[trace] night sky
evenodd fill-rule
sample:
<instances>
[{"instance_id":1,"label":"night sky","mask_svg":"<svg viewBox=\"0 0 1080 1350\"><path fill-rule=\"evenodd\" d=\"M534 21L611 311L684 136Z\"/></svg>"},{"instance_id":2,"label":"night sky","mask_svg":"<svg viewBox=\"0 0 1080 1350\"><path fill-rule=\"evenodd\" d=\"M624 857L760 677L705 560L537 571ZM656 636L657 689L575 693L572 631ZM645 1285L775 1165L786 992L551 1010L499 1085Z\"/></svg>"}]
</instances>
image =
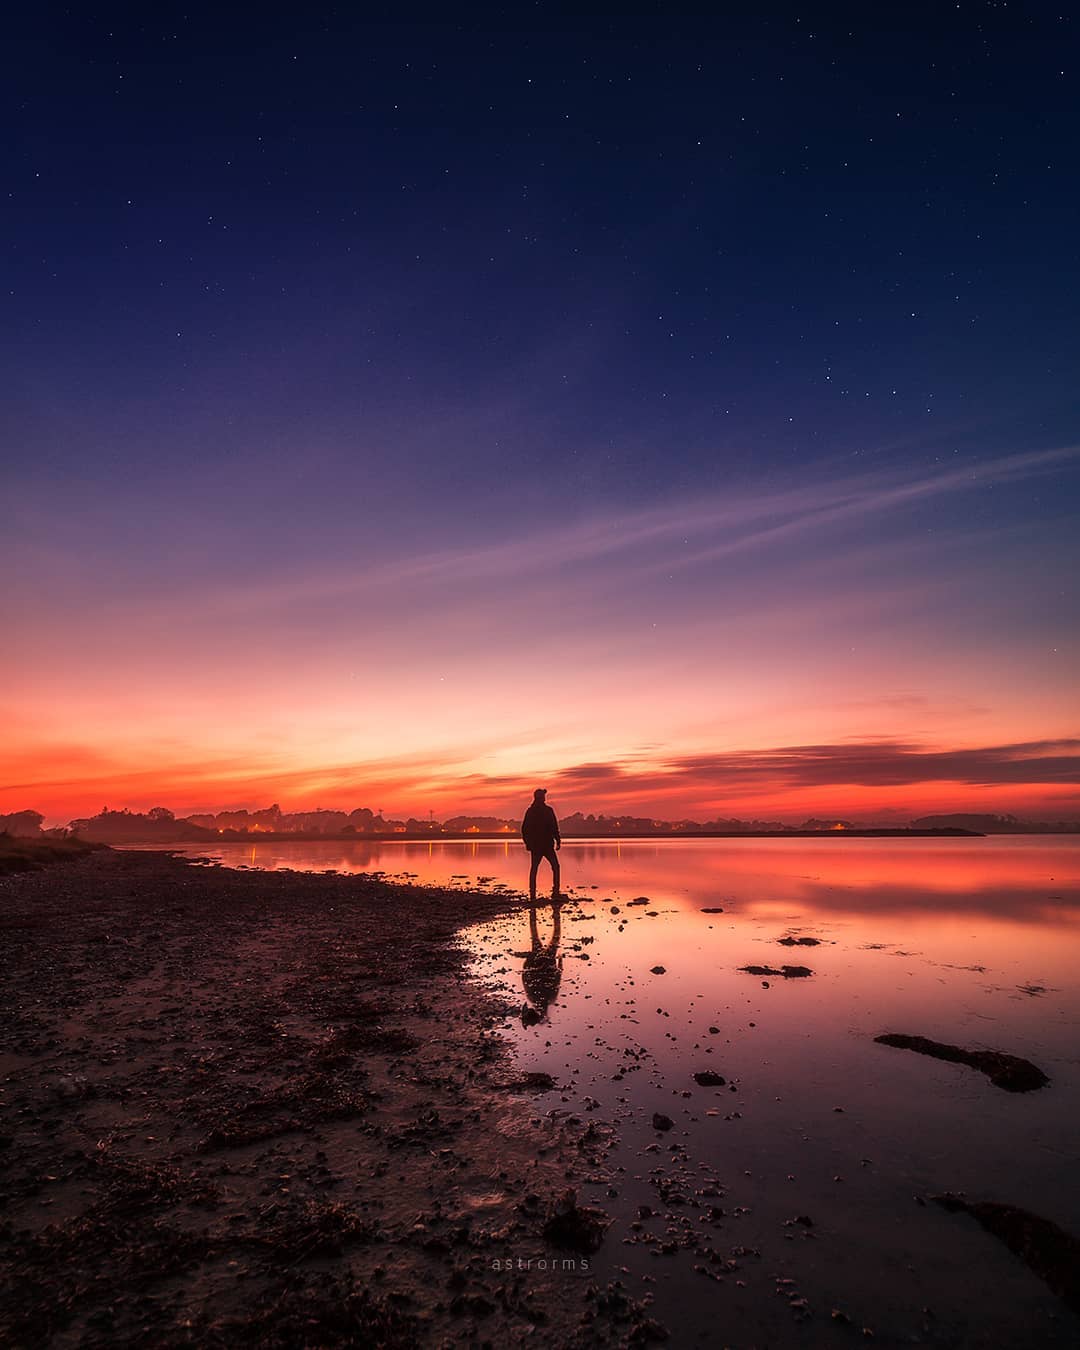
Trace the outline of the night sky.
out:
<instances>
[{"instance_id":1,"label":"night sky","mask_svg":"<svg viewBox=\"0 0 1080 1350\"><path fill-rule=\"evenodd\" d=\"M34 807L55 821L109 807L378 806L402 815L481 809L512 817L539 782L558 809L697 816L906 818L932 810L1010 810L1042 818L1080 815L1077 584L1080 495L1080 61L1070 6L977 4L717 6L714 18L641 4L628 13L537 4L405 11L373 6L77 7L8 14L4 48L2 355L4 715L0 810Z\"/></svg>"}]
</instances>

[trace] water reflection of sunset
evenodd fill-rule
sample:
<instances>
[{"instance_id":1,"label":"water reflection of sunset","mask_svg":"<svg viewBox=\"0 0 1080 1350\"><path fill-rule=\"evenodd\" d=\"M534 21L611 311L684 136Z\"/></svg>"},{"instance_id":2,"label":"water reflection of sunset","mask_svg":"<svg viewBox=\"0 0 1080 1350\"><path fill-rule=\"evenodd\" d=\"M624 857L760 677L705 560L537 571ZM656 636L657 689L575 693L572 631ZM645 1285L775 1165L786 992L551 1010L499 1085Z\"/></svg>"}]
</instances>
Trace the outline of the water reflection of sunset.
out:
<instances>
[{"instance_id":1,"label":"water reflection of sunset","mask_svg":"<svg viewBox=\"0 0 1080 1350\"><path fill-rule=\"evenodd\" d=\"M702 1160L721 1158L730 1172L801 1187L807 1212L836 1214L835 1181L853 1184L852 1169L872 1165L886 1173L882 1212L926 1186L980 1189L988 1176L1009 1177L1022 1170L1024 1201L1067 1222L1080 1222L1075 1194L1062 1195L1060 1165L1075 1137L1077 1035L1080 1030L1080 840L756 841L583 845L568 849L567 870L589 889L563 929L564 980L546 1025L533 1029L511 1015L505 1025L525 1068L569 1076L579 1074L578 1046L590 1047L578 1088L618 1115L640 1149L654 1138L646 1126L654 1109L674 1116ZM1000 1049L1029 1058L1050 1074L1052 1088L1018 1107L976 1073L877 1044L874 1037L888 1031L922 1035L951 1044ZM513 915L497 928L481 925L467 934L478 974L513 1000L521 998L513 954L524 945L524 916ZM720 1070L731 1085L715 1101L694 1090L693 1074L703 1066ZM764 1184L754 1199L778 1225L793 1211ZM619 1074L628 1054L645 1067L628 1093ZM783 965L810 967L809 978L784 979ZM782 946L788 935L817 938L818 946ZM651 898L648 907L626 903L639 894ZM749 965L778 971L764 976L746 971Z\"/></svg>"},{"instance_id":2,"label":"water reflection of sunset","mask_svg":"<svg viewBox=\"0 0 1080 1350\"><path fill-rule=\"evenodd\" d=\"M980 998L998 992L1032 1006L1013 1009L1013 1017L1037 1021L1047 1006L1042 994L1024 994L1024 988L1054 989L1053 1015L1074 1017L1075 970L1080 966L1080 840L1003 836L993 839L832 840L566 841L563 851L566 885L583 899L581 912L611 930L608 959L618 953L621 970L649 971L659 944L679 974L667 988L688 980L714 996L743 1001L755 983L738 965L805 961L816 971L812 989L787 990L779 979L769 1015L843 1019L853 997L869 1007L907 1006L917 989L919 1016L932 1016L981 990ZM509 841L398 843L391 842L226 844L210 853L233 865L407 875L422 884L499 884L520 892L527 876L527 857L519 844ZM789 930L822 938L817 948L785 948L776 941ZM590 986L597 993L602 961L591 967ZM625 905L639 894L651 898L649 909ZM622 918L616 921L604 900L617 902ZM724 912L708 916L700 911L718 906Z\"/></svg>"},{"instance_id":3,"label":"water reflection of sunset","mask_svg":"<svg viewBox=\"0 0 1080 1350\"><path fill-rule=\"evenodd\" d=\"M564 851L568 885L590 885L615 891L630 884L649 885L653 896L681 904L689 897L738 897L741 909L762 913L793 901L839 913L911 913L923 916L947 906L955 913L981 912L1027 921L1042 917L1069 922L1071 909L1080 904L1080 840L1048 836L1001 836L984 839L865 839L581 840L566 840ZM519 889L528 870L519 841L411 842L359 841L272 842L191 847L190 851L268 869L411 872L422 882L442 882L453 875L486 875Z\"/></svg>"}]
</instances>

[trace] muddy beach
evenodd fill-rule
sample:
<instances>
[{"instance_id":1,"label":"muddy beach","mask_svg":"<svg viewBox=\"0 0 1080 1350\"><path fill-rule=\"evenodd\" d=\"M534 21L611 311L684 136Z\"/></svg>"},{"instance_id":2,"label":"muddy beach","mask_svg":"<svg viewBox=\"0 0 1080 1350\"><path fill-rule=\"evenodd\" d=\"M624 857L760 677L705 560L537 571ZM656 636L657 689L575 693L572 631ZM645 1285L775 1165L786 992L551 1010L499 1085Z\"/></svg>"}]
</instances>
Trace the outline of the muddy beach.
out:
<instances>
[{"instance_id":1,"label":"muddy beach","mask_svg":"<svg viewBox=\"0 0 1080 1350\"><path fill-rule=\"evenodd\" d=\"M192 864L161 853L109 852L1 883L4 1018L0 1041L1 1341L10 1346L567 1344L581 1336L614 1346L649 1334L647 1309L595 1283L588 1266L607 1219L578 1206L572 1193L583 1177L604 1178L607 1140L566 1111L535 1109L536 1083L522 1076L491 1025L504 1011L497 998L464 980L455 930L518 903L506 894L402 886L367 877L249 872Z\"/></svg>"}]
</instances>

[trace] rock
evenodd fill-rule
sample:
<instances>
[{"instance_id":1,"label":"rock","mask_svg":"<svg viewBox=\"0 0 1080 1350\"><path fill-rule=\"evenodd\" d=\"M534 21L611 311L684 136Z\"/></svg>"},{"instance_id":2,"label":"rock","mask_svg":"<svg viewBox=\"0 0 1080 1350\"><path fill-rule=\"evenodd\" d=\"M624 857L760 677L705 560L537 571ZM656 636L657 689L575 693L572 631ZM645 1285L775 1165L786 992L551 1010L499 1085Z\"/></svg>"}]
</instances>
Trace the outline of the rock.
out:
<instances>
[{"instance_id":1,"label":"rock","mask_svg":"<svg viewBox=\"0 0 1080 1350\"><path fill-rule=\"evenodd\" d=\"M724 912L723 907L708 907L700 909L703 914L718 914Z\"/></svg>"},{"instance_id":2,"label":"rock","mask_svg":"<svg viewBox=\"0 0 1080 1350\"><path fill-rule=\"evenodd\" d=\"M458 1294L450 1301L449 1310L452 1315L457 1316L467 1313L479 1316L486 1316L495 1311L496 1305L482 1294Z\"/></svg>"},{"instance_id":3,"label":"rock","mask_svg":"<svg viewBox=\"0 0 1080 1350\"><path fill-rule=\"evenodd\" d=\"M655 1130L662 1131L667 1131L674 1127L674 1121L669 1117L661 1113L654 1113L652 1117L652 1126Z\"/></svg>"},{"instance_id":4,"label":"rock","mask_svg":"<svg viewBox=\"0 0 1080 1350\"><path fill-rule=\"evenodd\" d=\"M568 1189L553 1207L542 1230L544 1238L557 1247L584 1253L591 1253L600 1246L610 1221L601 1211L577 1206L575 1191Z\"/></svg>"},{"instance_id":5,"label":"rock","mask_svg":"<svg viewBox=\"0 0 1080 1350\"><path fill-rule=\"evenodd\" d=\"M629 1338L632 1345L666 1341L670 1337L667 1328L652 1318L646 1317L633 1323Z\"/></svg>"},{"instance_id":6,"label":"rock","mask_svg":"<svg viewBox=\"0 0 1080 1350\"><path fill-rule=\"evenodd\" d=\"M809 937L798 937L788 936L778 940L780 945L791 946L813 946L820 945L820 939Z\"/></svg>"},{"instance_id":7,"label":"rock","mask_svg":"<svg viewBox=\"0 0 1080 1350\"><path fill-rule=\"evenodd\" d=\"M658 965L651 968L651 973L661 975L666 973L666 969L663 965Z\"/></svg>"},{"instance_id":8,"label":"rock","mask_svg":"<svg viewBox=\"0 0 1080 1350\"><path fill-rule=\"evenodd\" d=\"M1073 1311L1080 1312L1080 1240L1054 1223L1028 1211L1006 1204L988 1201L970 1202L960 1195L945 1193L933 1197L934 1202L951 1212L964 1212L977 1220L984 1229L999 1239L1048 1285Z\"/></svg>"},{"instance_id":9,"label":"rock","mask_svg":"<svg viewBox=\"0 0 1080 1350\"><path fill-rule=\"evenodd\" d=\"M520 1078L507 1085L512 1089L523 1090L545 1091L553 1089L556 1085L553 1076L545 1072L536 1071L523 1074Z\"/></svg>"},{"instance_id":10,"label":"rock","mask_svg":"<svg viewBox=\"0 0 1080 1350\"><path fill-rule=\"evenodd\" d=\"M1000 1051L968 1050L952 1045L937 1042L921 1036L889 1033L875 1037L876 1042L898 1048L905 1048L927 1056L951 1062L963 1063L986 1074L995 1086L1010 1092L1024 1092L1040 1089L1050 1082L1049 1077L1030 1061Z\"/></svg>"},{"instance_id":11,"label":"rock","mask_svg":"<svg viewBox=\"0 0 1080 1350\"><path fill-rule=\"evenodd\" d=\"M709 1070L694 1072L693 1079L701 1086L724 1086L727 1080L721 1075Z\"/></svg>"}]
</instances>

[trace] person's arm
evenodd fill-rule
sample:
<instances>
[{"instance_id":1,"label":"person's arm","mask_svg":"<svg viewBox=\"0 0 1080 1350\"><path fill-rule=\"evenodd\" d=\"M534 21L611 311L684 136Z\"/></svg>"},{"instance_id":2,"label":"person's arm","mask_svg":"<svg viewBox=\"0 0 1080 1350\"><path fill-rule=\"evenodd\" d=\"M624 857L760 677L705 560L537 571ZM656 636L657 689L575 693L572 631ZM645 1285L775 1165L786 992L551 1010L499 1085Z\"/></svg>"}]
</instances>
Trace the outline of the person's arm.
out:
<instances>
[{"instance_id":1,"label":"person's arm","mask_svg":"<svg viewBox=\"0 0 1080 1350\"><path fill-rule=\"evenodd\" d=\"M554 829L554 840L557 848L561 848L561 837L557 817L552 809L551 812L552 822Z\"/></svg>"}]
</instances>

